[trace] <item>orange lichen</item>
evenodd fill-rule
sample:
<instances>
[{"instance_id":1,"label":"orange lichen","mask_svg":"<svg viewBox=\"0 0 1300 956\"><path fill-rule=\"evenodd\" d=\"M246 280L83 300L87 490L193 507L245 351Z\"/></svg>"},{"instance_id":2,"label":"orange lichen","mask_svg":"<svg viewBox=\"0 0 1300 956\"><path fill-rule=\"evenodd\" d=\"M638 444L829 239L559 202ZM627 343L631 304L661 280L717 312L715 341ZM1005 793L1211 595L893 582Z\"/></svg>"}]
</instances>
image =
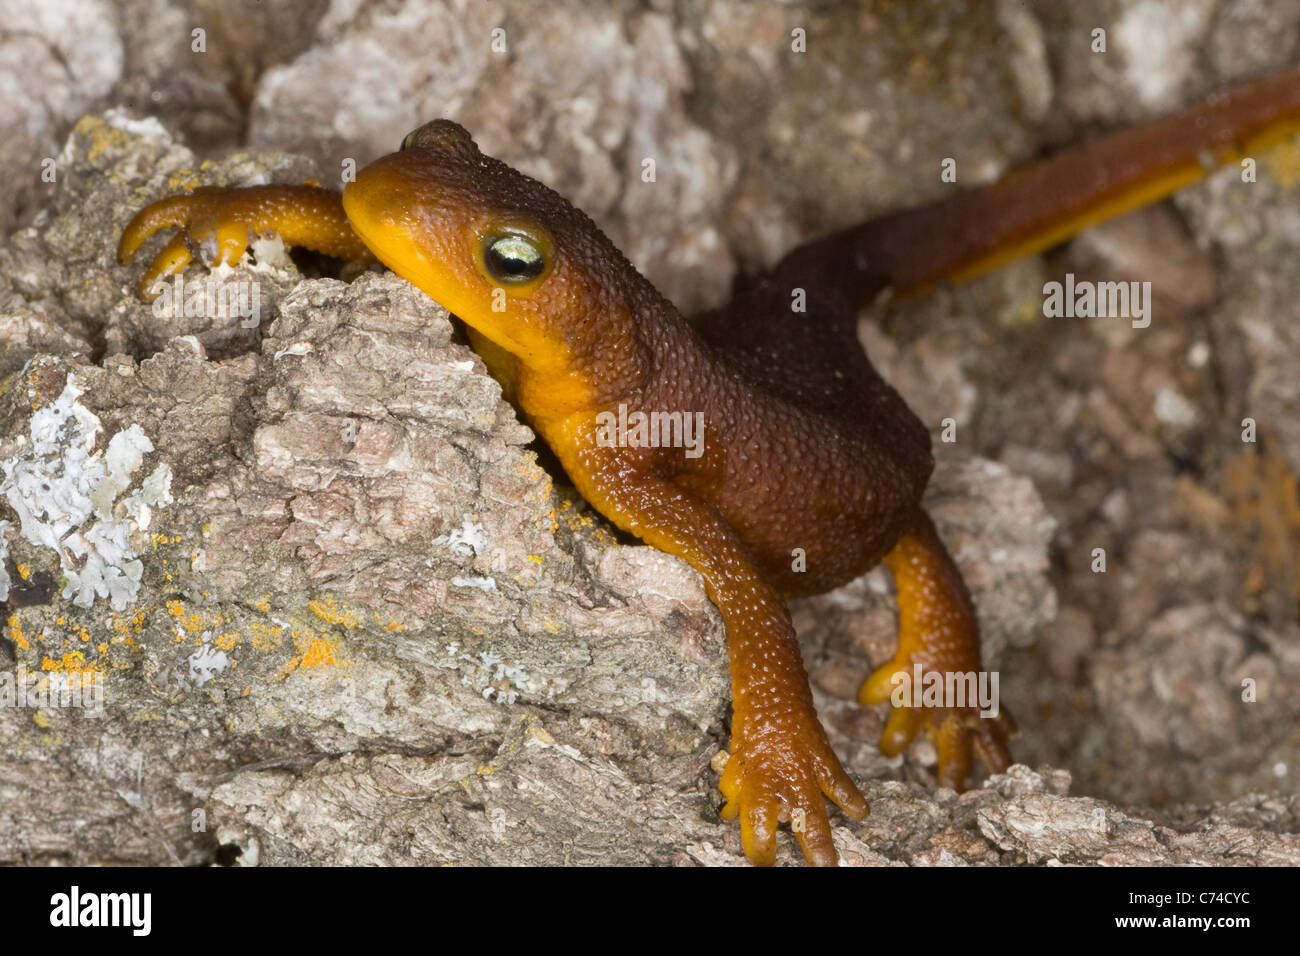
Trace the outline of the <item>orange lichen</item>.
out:
<instances>
[{"instance_id":1,"label":"orange lichen","mask_svg":"<svg viewBox=\"0 0 1300 956\"><path fill-rule=\"evenodd\" d=\"M23 634L21 625L17 613L10 616L8 623L10 639L21 649L25 650L29 649L29 643Z\"/></svg>"},{"instance_id":2,"label":"orange lichen","mask_svg":"<svg viewBox=\"0 0 1300 956\"><path fill-rule=\"evenodd\" d=\"M97 662L87 662L84 654L78 651L63 654L58 658L43 656L40 667L42 671L59 674L68 686L72 686L74 682L80 686L85 686L87 681L94 683L102 678L102 670Z\"/></svg>"},{"instance_id":3,"label":"orange lichen","mask_svg":"<svg viewBox=\"0 0 1300 956\"><path fill-rule=\"evenodd\" d=\"M312 601L309 605L310 610L319 617L329 623L343 626L350 629L359 626L355 612L348 608L342 608L332 599Z\"/></svg>"},{"instance_id":4,"label":"orange lichen","mask_svg":"<svg viewBox=\"0 0 1300 956\"><path fill-rule=\"evenodd\" d=\"M304 669L317 666L336 664L336 645L332 642L313 637L307 641L302 654L300 667Z\"/></svg>"},{"instance_id":5,"label":"orange lichen","mask_svg":"<svg viewBox=\"0 0 1300 956\"><path fill-rule=\"evenodd\" d=\"M168 184L170 188L187 191L195 188L202 182L193 171L187 170L181 170L169 177Z\"/></svg>"},{"instance_id":6,"label":"orange lichen","mask_svg":"<svg viewBox=\"0 0 1300 956\"><path fill-rule=\"evenodd\" d=\"M227 632L217 636L212 639L212 643L221 650L228 651L233 650L242 640L241 635L237 632Z\"/></svg>"}]
</instances>

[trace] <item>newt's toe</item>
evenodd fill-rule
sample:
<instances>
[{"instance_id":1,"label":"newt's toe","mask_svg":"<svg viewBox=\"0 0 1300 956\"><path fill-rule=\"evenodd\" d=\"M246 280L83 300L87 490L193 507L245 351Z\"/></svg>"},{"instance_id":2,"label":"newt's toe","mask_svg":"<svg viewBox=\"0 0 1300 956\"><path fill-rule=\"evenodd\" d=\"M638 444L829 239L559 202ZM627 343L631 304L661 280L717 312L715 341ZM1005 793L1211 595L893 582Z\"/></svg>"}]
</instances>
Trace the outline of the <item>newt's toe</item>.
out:
<instances>
[{"instance_id":1,"label":"newt's toe","mask_svg":"<svg viewBox=\"0 0 1300 956\"><path fill-rule=\"evenodd\" d=\"M998 708L996 715L984 716L978 706L939 706L899 705L884 688L894 689L894 675L901 673L910 677L908 670L895 661L873 673L861 687L858 698L862 704L873 705L890 701L893 707L879 741L879 749L886 756L895 756L905 751L921 731L925 731L935 743L937 754L937 776L940 784L961 792L972 774L974 760L978 759L990 773L1004 772L1012 763L1008 740L1016 734L1016 724L1006 708Z\"/></svg>"}]
</instances>

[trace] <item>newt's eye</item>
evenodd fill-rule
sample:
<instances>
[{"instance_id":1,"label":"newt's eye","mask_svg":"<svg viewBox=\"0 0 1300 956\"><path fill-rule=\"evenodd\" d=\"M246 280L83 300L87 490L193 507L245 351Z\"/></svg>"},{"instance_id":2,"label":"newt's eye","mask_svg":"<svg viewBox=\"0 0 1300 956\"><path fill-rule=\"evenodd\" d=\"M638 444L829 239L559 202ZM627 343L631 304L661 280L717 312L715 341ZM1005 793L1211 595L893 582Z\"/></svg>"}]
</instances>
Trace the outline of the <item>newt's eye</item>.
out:
<instances>
[{"instance_id":1,"label":"newt's eye","mask_svg":"<svg viewBox=\"0 0 1300 956\"><path fill-rule=\"evenodd\" d=\"M547 257L541 243L528 236L513 231L489 236L485 241L483 251L483 264L491 279L504 284L519 284L528 282L540 276L547 267Z\"/></svg>"}]
</instances>

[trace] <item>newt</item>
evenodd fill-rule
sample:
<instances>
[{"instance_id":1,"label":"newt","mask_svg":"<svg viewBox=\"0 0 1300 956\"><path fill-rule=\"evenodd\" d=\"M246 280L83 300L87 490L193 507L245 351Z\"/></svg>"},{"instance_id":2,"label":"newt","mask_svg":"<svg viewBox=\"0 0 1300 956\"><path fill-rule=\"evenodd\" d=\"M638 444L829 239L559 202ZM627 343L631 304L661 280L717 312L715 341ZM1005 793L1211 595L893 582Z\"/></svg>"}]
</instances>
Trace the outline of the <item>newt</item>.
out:
<instances>
[{"instance_id":1,"label":"newt","mask_svg":"<svg viewBox=\"0 0 1300 956\"><path fill-rule=\"evenodd\" d=\"M860 307L883 291L915 293L938 281L962 279L1060 242L1094 222L1160 198L1204 175L1213 162L1230 162L1300 130L1300 66L1229 89L1172 116L1102 137L927 206L889 214L797 247L726 306L688 320L644 279L590 219L554 191L480 151L465 128L443 118L420 126L392 153L365 167L341 193L312 185L203 188L155 202L137 213L121 236L118 257L125 265L155 230L180 227L139 279L142 293L201 254L209 262L235 263L256 233L275 231L287 242L346 259L379 262L421 289L466 323L472 343L525 419L549 446L582 496L613 524L696 568L725 624L732 684L731 743L720 781L724 819L739 819L744 850L754 864L774 862L779 824L790 820L809 863L837 863L826 797L854 820L868 813L868 803L833 751L815 709L786 601L836 588L884 562L897 582L899 641L895 657L865 680L858 697L867 705L888 702L896 673L980 672L982 666L976 613L962 576L920 501L933 467L929 430L875 370L855 336ZM977 757L991 773L1008 769L1014 724L1004 707L996 718L981 718L974 707L894 707L879 742L884 754L899 754L923 731L936 741L938 784L962 789ZM620 407L624 412L702 414L702 448L611 442L605 429ZM792 311L795 290L804 290L806 312Z\"/></svg>"}]
</instances>

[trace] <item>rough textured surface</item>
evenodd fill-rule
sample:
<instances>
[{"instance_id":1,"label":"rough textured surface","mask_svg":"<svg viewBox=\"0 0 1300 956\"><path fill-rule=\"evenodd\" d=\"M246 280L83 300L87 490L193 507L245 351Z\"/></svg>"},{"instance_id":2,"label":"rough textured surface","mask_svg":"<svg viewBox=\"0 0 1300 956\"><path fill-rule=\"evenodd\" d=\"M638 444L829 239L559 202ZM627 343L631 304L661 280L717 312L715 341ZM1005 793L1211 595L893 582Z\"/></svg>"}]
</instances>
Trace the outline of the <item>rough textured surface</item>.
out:
<instances>
[{"instance_id":1,"label":"rough textured surface","mask_svg":"<svg viewBox=\"0 0 1300 956\"><path fill-rule=\"evenodd\" d=\"M694 574L678 561L620 540L537 465L525 430L439 308L391 276L305 280L273 242L218 281L258 283L260 319L156 312L137 300L111 254L118 230L142 203L197 182L336 181L343 163L385 153L415 123L442 114L468 124L485 149L547 180L587 209L663 289L688 308L723 299L733 278L817 231L940 195L939 161L956 156L962 184L983 181L1047 148L1187 102L1219 84L1293 59L1300 15L1283 4L1094 0L1073 4L916 4L628 4L595 16L580 4L315 4L127 1L116 20L93 4L72 21L14 13L30 30L0 37L0 55L15 64L5 156L12 222L34 221L0 248L0 457L17 477L52 473L79 447L104 471L74 528L43 515L67 552L33 543L13 506L1 504L9 593L0 669L65 687L104 674L104 716L50 707L0 708L0 860L44 862L740 862L738 834L714 820L714 756L726 740L726 665L720 625ZM955 420L928 500L974 591L991 659L1023 731L1014 753L1043 774L1019 769L961 797L933 789L928 745L888 761L874 749L883 716L852 703L858 681L891 655L895 612L881 571L793 609L831 740L872 801L872 816L836 831L847 863L1297 863L1296 767L1300 766L1300 535L1296 254L1300 238L1300 151L1291 143L1260 157L1258 182L1244 187L1234 169L1054 252L920 302L872 312L861 328L872 355L931 427ZM1154 282L1154 324L1042 318L1042 283L1065 274ZM38 454L35 434L62 399L80 425L58 432L59 454ZM105 584L88 608L60 595L73 577ZM59 149L83 109L111 102L132 111L84 119ZM1109 53L1087 50L1094 26L1108 27ZM41 157L56 158L57 184L39 184ZM789 49L793 28L808 29L808 53ZM193 27L206 30L209 53L191 50ZM1241 442L1244 417L1256 420L1259 442Z\"/></svg>"}]
</instances>

